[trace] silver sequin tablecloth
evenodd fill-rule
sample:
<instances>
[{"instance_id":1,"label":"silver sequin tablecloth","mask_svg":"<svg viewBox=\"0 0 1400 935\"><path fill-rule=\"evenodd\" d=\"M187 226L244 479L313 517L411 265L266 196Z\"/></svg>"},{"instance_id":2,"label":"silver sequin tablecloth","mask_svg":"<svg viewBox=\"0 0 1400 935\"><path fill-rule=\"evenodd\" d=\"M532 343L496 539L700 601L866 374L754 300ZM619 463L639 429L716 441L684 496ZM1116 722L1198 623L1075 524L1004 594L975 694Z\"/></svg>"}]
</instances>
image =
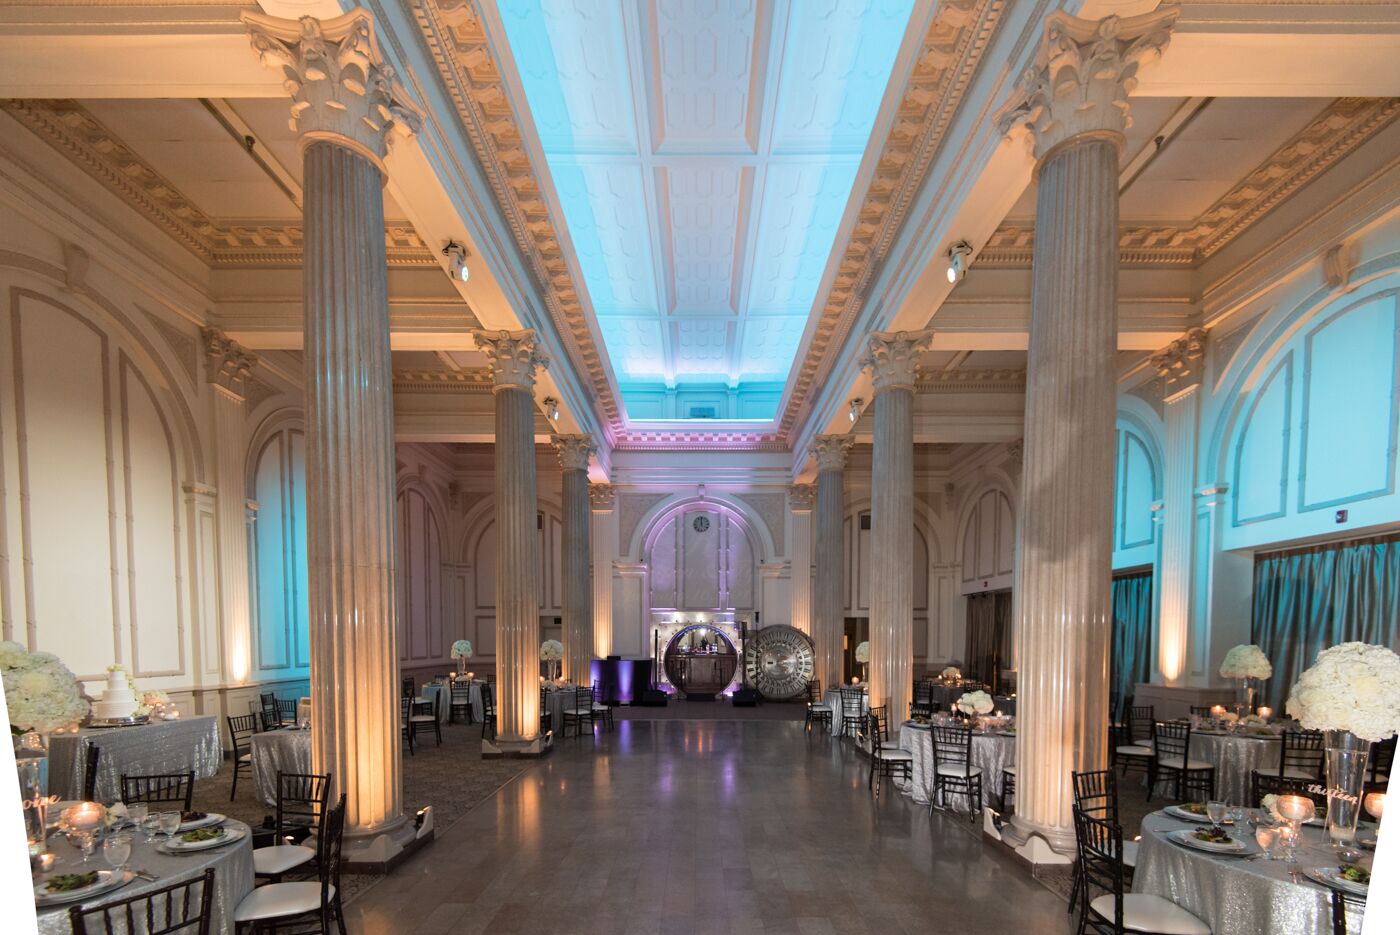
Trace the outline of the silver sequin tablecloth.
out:
<instances>
[{"instance_id":1,"label":"silver sequin tablecloth","mask_svg":"<svg viewBox=\"0 0 1400 935\"><path fill-rule=\"evenodd\" d=\"M1209 924L1214 935L1326 935L1331 932L1331 892L1305 879L1298 884L1291 881L1288 862L1215 856L1172 843L1164 836L1173 830L1200 826L1178 821L1158 812L1145 817L1132 891L1157 895L1171 900ZM1297 868L1336 866L1336 856L1323 842L1321 828L1303 828L1304 843L1299 847ZM1348 932L1359 933L1361 929L1359 917L1348 918Z\"/></svg>"},{"instance_id":2,"label":"silver sequin tablecloth","mask_svg":"<svg viewBox=\"0 0 1400 935\"><path fill-rule=\"evenodd\" d=\"M285 729L256 733L250 739L252 774L257 800L270 807L275 807L277 796L277 773L311 773L311 730Z\"/></svg>"},{"instance_id":3,"label":"silver sequin tablecloth","mask_svg":"<svg viewBox=\"0 0 1400 935\"><path fill-rule=\"evenodd\" d=\"M849 693L854 690L850 688L834 688L827 691L825 697L826 703L832 712L830 732L838 737L842 732L843 714L842 697L843 693ZM860 691L861 697L862 712L868 711L868 695Z\"/></svg>"},{"instance_id":4,"label":"silver sequin tablecloth","mask_svg":"<svg viewBox=\"0 0 1400 935\"><path fill-rule=\"evenodd\" d=\"M1002 769L1015 764L1015 736L973 733L971 752L973 766L982 768L983 804L1000 801ZM912 780L902 784L902 791L920 804L927 804L933 794L935 769L932 737L930 727L906 721L902 726L900 746L910 751L912 758ZM948 794L947 803L960 812L968 812L968 799L966 795Z\"/></svg>"},{"instance_id":5,"label":"silver sequin tablecloth","mask_svg":"<svg viewBox=\"0 0 1400 935\"><path fill-rule=\"evenodd\" d=\"M246 834L240 841L222 847L181 855L168 855L159 851L156 844L146 844L140 832L133 832L132 852L127 868L145 870L159 878L155 883L139 878L118 890L94 898L88 905L97 905L122 899L201 875L209 866L215 869L212 933L230 933L234 932L233 915L238 903L254 888L252 834L247 825L231 819L225 822L225 827L242 829ZM84 872L108 867L101 854L100 845L93 858L83 865L81 854L67 843L62 836L50 836L49 848L60 859L53 873ZM42 935L65 935L72 932L68 913L70 905L41 909L38 913L38 932Z\"/></svg>"},{"instance_id":6,"label":"silver sequin tablecloth","mask_svg":"<svg viewBox=\"0 0 1400 935\"><path fill-rule=\"evenodd\" d=\"M50 739L50 793L65 799L81 799L87 746L94 745L100 749L96 794L97 801L112 803L120 797L120 775L193 772L198 780L216 775L224 760L216 717L199 716L170 721L158 720L144 725L106 729L84 728L76 734L53 735Z\"/></svg>"},{"instance_id":7,"label":"silver sequin tablecloth","mask_svg":"<svg viewBox=\"0 0 1400 935\"><path fill-rule=\"evenodd\" d=\"M1251 772L1255 770L1267 771L1279 769L1282 745L1279 737L1253 737L1235 734L1207 734L1193 731L1191 736L1190 757L1212 763L1216 766L1216 798L1230 804L1251 807Z\"/></svg>"}]
</instances>

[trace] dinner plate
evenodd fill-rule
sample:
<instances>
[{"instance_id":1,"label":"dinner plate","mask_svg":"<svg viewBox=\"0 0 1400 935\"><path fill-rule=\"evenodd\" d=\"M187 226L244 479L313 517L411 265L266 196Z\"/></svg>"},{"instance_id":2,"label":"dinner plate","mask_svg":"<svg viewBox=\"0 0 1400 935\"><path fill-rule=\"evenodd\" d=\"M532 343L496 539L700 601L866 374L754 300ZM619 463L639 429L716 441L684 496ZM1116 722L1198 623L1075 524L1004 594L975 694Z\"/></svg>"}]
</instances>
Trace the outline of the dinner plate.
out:
<instances>
[{"instance_id":1,"label":"dinner plate","mask_svg":"<svg viewBox=\"0 0 1400 935\"><path fill-rule=\"evenodd\" d=\"M225 828L222 836L209 840L190 843L182 842L177 836L160 845L160 849L171 854L190 853L220 847L239 840L244 836L245 832L238 828Z\"/></svg>"},{"instance_id":2,"label":"dinner plate","mask_svg":"<svg viewBox=\"0 0 1400 935\"><path fill-rule=\"evenodd\" d=\"M1163 811L1172 817L1188 821L1205 824L1210 824L1210 819L1205 814L1197 814L1187 810L1178 805L1171 805L1166 807ZM1223 825L1229 825L1233 823L1231 818L1224 818L1221 823Z\"/></svg>"},{"instance_id":3,"label":"dinner plate","mask_svg":"<svg viewBox=\"0 0 1400 935\"><path fill-rule=\"evenodd\" d=\"M1248 853L1250 849L1247 844L1233 840L1227 844L1217 844L1199 840L1194 836L1194 832L1188 829L1185 829L1169 833L1169 838L1174 842L1205 852L1224 855L1242 855Z\"/></svg>"},{"instance_id":4,"label":"dinner plate","mask_svg":"<svg viewBox=\"0 0 1400 935\"><path fill-rule=\"evenodd\" d=\"M98 880L87 886L59 893L51 893L47 891L47 880L42 881L34 886L34 891L36 904L41 907L58 905L76 902L120 888L130 882L135 876L131 871L97 870Z\"/></svg>"},{"instance_id":5,"label":"dinner plate","mask_svg":"<svg viewBox=\"0 0 1400 935\"><path fill-rule=\"evenodd\" d=\"M219 813L207 813L204 818L187 822L182 822L178 828L177 833L182 833L188 831L220 824L226 820L226 816Z\"/></svg>"},{"instance_id":6,"label":"dinner plate","mask_svg":"<svg viewBox=\"0 0 1400 935\"><path fill-rule=\"evenodd\" d=\"M1335 867L1321 867L1319 868L1309 868L1305 870L1306 875L1312 879L1329 887L1364 896L1368 893L1369 885L1353 882L1341 877L1339 869Z\"/></svg>"}]
</instances>

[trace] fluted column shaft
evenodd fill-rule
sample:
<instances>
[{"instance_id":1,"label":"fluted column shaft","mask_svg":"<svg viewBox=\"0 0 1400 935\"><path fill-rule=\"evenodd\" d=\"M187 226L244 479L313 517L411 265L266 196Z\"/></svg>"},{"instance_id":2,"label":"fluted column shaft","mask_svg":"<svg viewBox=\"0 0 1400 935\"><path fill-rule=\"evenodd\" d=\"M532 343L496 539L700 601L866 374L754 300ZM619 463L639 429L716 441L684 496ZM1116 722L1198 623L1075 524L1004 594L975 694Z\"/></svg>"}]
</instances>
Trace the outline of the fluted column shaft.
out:
<instances>
[{"instance_id":1,"label":"fluted column shaft","mask_svg":"<svg viewBox=\"0 0 1400 935\"><path fill-rule=\"evenodd\" d=\"M885 705L892 729L908 716L912 679L913 578L909 559L913 552L913 391L909 386L894 386L878 392L874 400L875 416L872 477L872 559L870 635L869 694L871 706Z\"/></svg>"},{"instance_id":2,"label":"fluted column shaft","mask_svg":"<svg viewBox=\"0 0 1400 935\"><path fill-rule=\"evenodd\" d=\"M347 833L368 835L402 824L394 566L395 544L395 461L392 386L381 170L363 154L336 143L315 141L304 149L305 274L304 280L307 418L307 489L313 769L333 774L336 791L347 794Z\"/></svg>"},{"instance_id":3,"label":"fluted column shaft","mask_svg":"<svg viewBox=\"0 0 1400 935\"><path fill-rule=\"evenodd\" d=\"M590 520L591 512L587 469L567 468L563 472L563 526L562 557L563 591L562 598L564 647L565 651L563 675L579 685L591 684L590 664L594 641L592 611Z\"/></svg>"},{"instance_id":4,"label":"fluted column shaft","mask_svg":"<svg viewBox=\"0 0 1400 935\"><path fill-rule=\"evenodd\" d=\"M1071 771L1099 769L1106 765L1106 745L1116 397L1118 150L1115 140L1088 135L1069 140L1050 152L1040 165L1025 417L1024 470L1018 524L1018 557L1015 588L1019 618L1019 701L1017 826L1040 832L1060 851L1073 843Z\"/></svg>"},{"instance_id":5,"label":"fluted column shaft","mask_svg":"<svg viewBox=\"0 0 1400 935\"><path fill-rule=\"evenodd\" d=\"M843 637L844 633L843 592L845 570L843 533L844 511L844 467L829 465L820 470L817 478L815 560L815 577L813 582L815 663L816 675L826 688L841 683L843 672Z\"/></svg>"},{"instance_id":6,"label":"fluted column shaft","mask_svg":"<svg viewBox=\"0 0 1400 935\"><path fill-rule=\"evenodd\" d=\"M611 485L599 484L591 487L589 492L593 523L593 544L592 555L595 565L593 572L593 652L595 658L603 659L612 653L613 586L612 561L617 552L617 525L614 504L615 497Z\"/></svg>"},{"instance_id":7,"label":"fluted column shaft","mask_svg":"<svg viewBox=\"0 0 1400 935\"><path fill-rule=\"evenodd\" d=\"M537 501L534 435L534 403L530 392L520 386L498 383L495 389L495 489L497 533L496 600L498 741L502 746L530 743L539 733L539 573L537 549Z\"/></svg>"}]
</instances>

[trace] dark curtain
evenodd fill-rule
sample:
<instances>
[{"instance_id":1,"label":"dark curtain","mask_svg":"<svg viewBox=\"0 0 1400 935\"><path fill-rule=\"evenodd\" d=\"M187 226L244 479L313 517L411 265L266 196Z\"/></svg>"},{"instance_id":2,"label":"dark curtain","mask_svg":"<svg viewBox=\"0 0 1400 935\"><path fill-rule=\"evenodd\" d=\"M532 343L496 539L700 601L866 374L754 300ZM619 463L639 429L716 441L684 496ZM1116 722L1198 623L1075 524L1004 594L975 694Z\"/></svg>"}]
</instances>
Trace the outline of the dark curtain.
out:
<instances>
[{"instance_id":1,"label":"dark curtain","mask_svg":"<svg viewBox=\"0 0 1400 935\"><path fill-rule=\"evenodd\" d=\"M1267 703L1282 715L1291 687L1322 649L1353 640L1400 649L1400 545L1399 535L1259 555L1255 562L1251 640L1260 646L1274 666L1273 676L1262 684Z\"/></svg>"},{"instance_id":2,"label":"dark curtain","mask_svg":"<svg viewBox=\"0 0 1400 935\"><path fill-rule=\"evenodd\" d=\"M968 596L967 615L967 649L963 675L968 678L975 678L991 686L994 693L1001 690L1001 670L1011 657L1012 624L1011 619L1012 601L1010 592L1002 591Z\"/></svg>"},{"instance_id":3,"label":"dark curtain","mask_svg":"<svg viewBox=\"0 0 1400 935\"><path fill-rule=\"evenodd\" d=\"M1151 571L1115 577L1112 583L1112 610L1113 620L1110 663L1110 690L1119 705L1134 692L1134 684L1148 682L1151 676L1151 634L1153 599L1153 576ZM1116 718L1120 712L1115 710L1112 714Z\"/></svg>"}]
</instances>

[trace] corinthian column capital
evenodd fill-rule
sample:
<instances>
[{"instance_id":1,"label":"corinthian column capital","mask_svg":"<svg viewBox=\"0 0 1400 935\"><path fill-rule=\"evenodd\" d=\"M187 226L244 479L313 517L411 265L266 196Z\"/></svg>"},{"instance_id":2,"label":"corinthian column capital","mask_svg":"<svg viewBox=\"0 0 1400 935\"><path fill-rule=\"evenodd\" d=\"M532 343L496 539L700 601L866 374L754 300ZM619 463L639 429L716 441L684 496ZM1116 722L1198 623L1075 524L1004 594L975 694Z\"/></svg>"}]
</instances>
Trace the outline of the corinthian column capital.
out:
<instances>
[{"instance_id":1,"label":"corinthian column capital","mask_svg":"<svg viewBox=\"0 0 1400 935\"><path fill-rule=\"evenodd\" d=\"M915 385L918 351L927 348L934 334L932 329L911 332L873 333L868 338L867 352L860 362L860 366L871 373L876 394L891 389L908 389L912 391Z\"/></svg>"},{"instance_id":2,"label":"corinthian column capital","mask_svg":"<svg viewBox=\"0 0 1400 935\"><path fill-rule=\"evenodd\" d=\"M328 140L355 150L381 167L392 133L406 137L421 129L422 113L396 80L393 68L384 60L376 43L373 19L367 11L360 9L325 20L307 16L290 20L250 11L240 17L250 32L252 47L265 67L281 69L285 88L292 98L290 127L299 134L303 147L318 140Z\"/></svg>"},{"instance_id":3,"label":"corinthian column capital","mask_svg":"<svg viewBox=\"0 0 1400 935\"><path fill-rule=\"evenodd\" d=\"M808 513L812 511L816 498L816 486L811 484L797 484L788 486L788 494L790 509L797 513Z\"/></svg>"},{"instance_id":4,"label":"corinthian column capital","mask_svg":"<svg viewBox=\"0 0 1400 935\"><path fill-rule=\"evenodd\" d=\"M563 434L554 434L551 439L558 455L562 470L587 470L590 457L597 452L597 447L590 436L586 434L567 435Z\"/></svg>"},{"instance_id":5,"label":"corinthian column capital","mask_svg":"<svg viewBox=\"0 0 1400 935\"><path fill-rule=\"evenodd\" d=\"M257 356L216 328L205 327L201 331L206 360L206 381L241 399L244 395L246 379L258 360Z\"/></svg>"},{"instance_id":6,"label":"corinthian column capital","mask_svg":"<svg viewBox=\"0 0 1400 935\"><path fill-rule=\"evenodd\" d=\"M854 443L854 436L841 434L819 435L814 438L810 447L811 456L817 461L818 471L834 470L839 471L844 469L848 454Z\"/></svg>"},{"instance_id":7,"label":"corinthian column capital","mask_svg":"<svg viewBox=\"0 0 1400 935\"><path fill-rule=\"evenodd\" d=\"M614 486L610 484L590 484L589 489L589 496L591 508L594 512L609 512L614 508L616 495Z\"/></svg>"},{"instance_id":8,"label":"corinthian column capital","mask_svg":"<svg viewBox=\"0 0 1400 935\"><path fill-rule=\"evenodd\" d=\"M1164 380L1166 394L1170 396L1187 387L1199 384L1201 379L1201 362L1205 356L1207 333L1205 328L1194 328L1153 355L1150 362Z\"/></svg>"},{"instance_id":9,"label":"corinthian column capital","mask_svg":"<svg viewBox=\"0 0 1400 935\"><path fill-rule=\"evenodd\" d=\"M537 369L547 369L550 359L537 347L535 331L529 329L518 331L493 331L479 330L472 333L478 347L489 359L496 392L506 389L520 389L529 392L533 391Z\"/></svg>"},{"instance_id":10,"label":"corinthian column capital","mask_svg":"<svg viewBox=\"0 0 1400 935\"><path fill-rule=\"evenodd\" d=\"M1047 17L1037 60L1019 79L1015 96L997 117L998 126L1006 135L1021 128L1030 131L1037 161L1066 140L1086 134L1121 141L1123 132L1131 125L1127 99L1136 85L1139 66L1160 56L1166 47L1180 8L1168 3L1152 13L1126 18L1111 16L1096 21L1080 19L1059 11Z\"/></svg>"}]
</instances>

